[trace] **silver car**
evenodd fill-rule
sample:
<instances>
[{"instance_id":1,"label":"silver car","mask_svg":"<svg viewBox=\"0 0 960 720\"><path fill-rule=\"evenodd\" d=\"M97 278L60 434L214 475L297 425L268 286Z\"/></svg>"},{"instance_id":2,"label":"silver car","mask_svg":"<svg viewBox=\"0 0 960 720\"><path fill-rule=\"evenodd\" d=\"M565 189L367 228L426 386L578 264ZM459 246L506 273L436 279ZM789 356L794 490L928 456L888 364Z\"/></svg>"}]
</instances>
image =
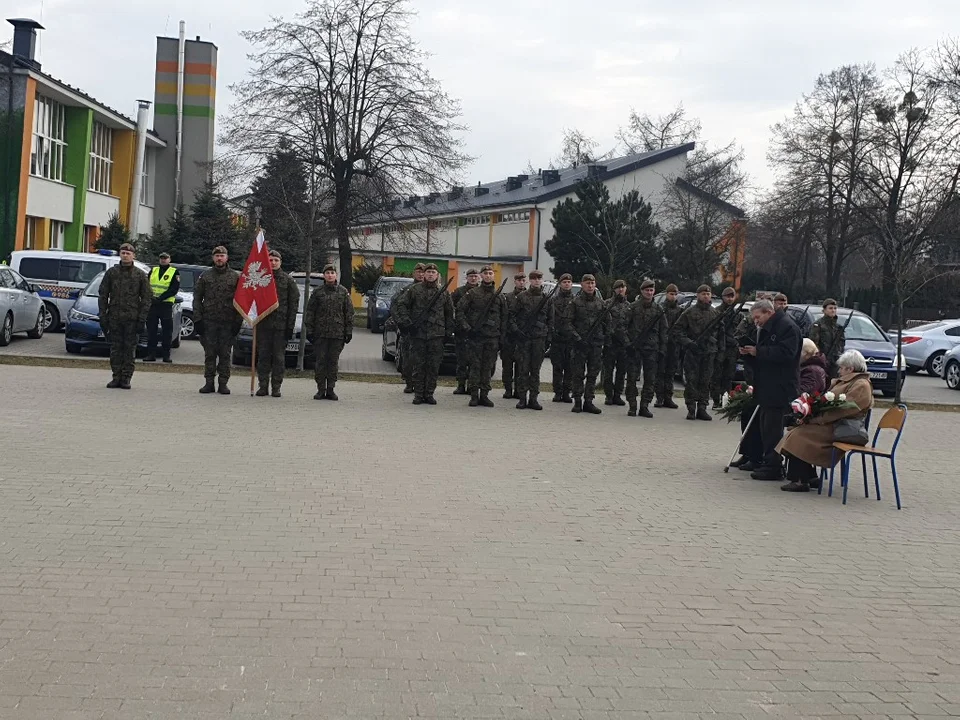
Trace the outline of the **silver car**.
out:
<instances>
[{"instance_id":1,"label":"silver car","mask_svg":"<svg viewBox=\"0 0 960 720\"><path fill-rule=\"evenodd\" d=\"M25 332L31 338L38 339L43 335L47 320L43 302L30 283L9 267L0 266L0 347L9 345L14 333Z\"/></svg>"},{"instance_id":2,"label":"silver car","mask_svg":"<svg viewBox=\"0 0 960 720\"><path fill-rule=\"evenodd\" d=\"M950 350L944 357L943 370L943 377L946 383L947 387L953 390L960 390L960 345Z\"/></svg>"},{"instance_id":3,"label":"silver car","mask_svg":"<svg viewBox=\"0 0 960 720\"><path fill-rule=\"evenodd\" d=\"M930 375L942 377L944 370L944 359L947 353L955 347L960 346L960 319L933 322L903 331L902 350L909 372L924 370Z\"/></svg>"}]
</instances>

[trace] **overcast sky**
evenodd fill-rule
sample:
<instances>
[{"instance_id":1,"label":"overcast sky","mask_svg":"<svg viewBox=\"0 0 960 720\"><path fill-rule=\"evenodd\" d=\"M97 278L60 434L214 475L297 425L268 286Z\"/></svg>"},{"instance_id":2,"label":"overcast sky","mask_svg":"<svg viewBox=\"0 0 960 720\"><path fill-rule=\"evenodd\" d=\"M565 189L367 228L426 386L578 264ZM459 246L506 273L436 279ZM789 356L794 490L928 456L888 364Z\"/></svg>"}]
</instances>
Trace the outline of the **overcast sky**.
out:
<instances>
[{"instance_id":1,"label":"overcast sky","mask_svg":"<svg viewBox=\"0 0 960 720\"><path fill-rule=\"evenodd\" d=\"M522 171L529 160L537 168L558 154L563 128L576 127L600 141L602 150L614 147L617 128L625 123L631 108L657 115L682 101L690 113L702 119L705 140L720 143L736 138L746 149L747 166L757 188L771 182L765 156L772 124L785 116L820 73L846 63L872 61L884 67L909 47L933 45L949 31L960 35L960 3L956 0L729 0L597 0L413 0L419 16L412 28L424 48L432 53L431 70L450 93L462 101L467 151L477 159L465 179L468 184L491 181ZM237 32L264 26L270 13L290 16L300 9L302 0L174 0L159 4L112 0L11 0L5 0L6 17L31 17L44 23L41 44L42 69L133 117L137 98L153 99L155 35L176 35L180 18L186 21L187 37L201 36L219 46L218 114L227 113L231 97L228 85L244 78L247 47Z\"/></svg>"}]
</instances>

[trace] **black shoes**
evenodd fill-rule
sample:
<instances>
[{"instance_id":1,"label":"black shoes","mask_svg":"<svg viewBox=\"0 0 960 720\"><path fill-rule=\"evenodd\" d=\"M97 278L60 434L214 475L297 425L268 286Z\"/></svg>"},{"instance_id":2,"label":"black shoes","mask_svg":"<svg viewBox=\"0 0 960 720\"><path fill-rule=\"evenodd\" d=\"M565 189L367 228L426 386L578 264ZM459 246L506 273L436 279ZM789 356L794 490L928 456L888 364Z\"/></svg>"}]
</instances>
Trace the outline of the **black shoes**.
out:
<instances>
[{"instance_id":1,"label":"black shoes","mask_svg":"<svg viewBox=\"0 0 960 720\"><path fill-rule=\"evenodd\" d=\"M617 406L625 406L626 402L622 398L620 395L614 395L612 399L612 405Z\"/></svg>"},{"instance_id":2,"label":"black shoes","mask_svg":"<svg viewBox=\"0 0 960 720\"><path fill-rule=\"evenodd\" d=\"M266 383L260 383L255 394L258 397L266 397L269 393L268 387Z\"/></svg>"},{"instance_id":3,"label":"black shoes","mask_svg":"<svg viewBox=\"0 0 960 720\"><path fill-rule=\"evenodd\" d=\"M313 397L313 399L317 400L321 400L325 399L325 392L323 391L318 390L318 391Z\"/></svg>"},{"instance_id":4,"label":"black shoes","mask_svg":"<svg viewBox=\"0 0 960 720\"><path fill-rule=\"evenodd\" d=\"M454 395L466 395L470 393L466 389L464 382L459 382L456 389L453 392Z\"/></svg>"},{"instance_id":5,"label":"black shoes","mask_svg":"<svg viewBox=\"0 0 960 720\"><path fill-rule=\"evenodd\" d=\"M428 395L424 396L423 400L425 404L432 405L437 405L437 402L434 396L431 394L432 395Z\"/></svg>"},{"instance_id":6,"label":"black shoes","mask_svg":"<svg viewBox=\"0 0 960 720\"><path fill-rule=\"evenodd\" d=\"M677 409L680 407L670 398L666 398L668 399L664 399L662 407L670 409Z\"/></svg>"},{"instance_id":7,"label":"black shoes","mask_svg":"<svg viewBox=\"0 0 960 720\"><path fill-rule=\"evenodd\" d=\"M808 483L799 481L791 481L781 486L781 491L792 492L809 492L811 488Z\"/></svg>"},{"instance_id":8,"label":"black shoes","mask_svg":"<svg viewBox=\"0 0 960 720\"><path fill-rule=\"evenodd\" d=\"M712 416L707 412L705 403L697 404L697 409L695 415L695 419L703 421L712 421Z\"/></svg>"},{"instance_id":9,"label":"black shoes","mask_svg":"<svg viewBox=\"0 0 960 720\"><path fill-rule=\"evenodd\" d=\"M542 411L543 409L542 405L538 401L538 396L531 394L529 400L527 404L528 409L530 409L538 411Z\"/></svg>"},{"instance_id":10,"label":"black shoes","mask_svg":"<svg viewBox=\"0 0 960 720\"><path fill-rule=\"evenodd\" d=\"M751 478L756 480L767 481L780 481L784 479L782 466L776 465L767 465L765 464L758 467L755 471L751 473Z\"/></svg>"},{"instance_id":11,"label":"black shoes","mask_svg":"<svg viewBox=\"0 0 960 720\"><path fill-rule=\"evenodd\" d=\"M627 414L630 417L637 417L637 404L635 400L631 400L629 403L629 406Z\"/></svg>"},{"instance_id":12,"label":"black shoes","mask_svg":"<svg viewBox=\"0 0 960 720\"><path fill-rule=\"evenodd\" d=\"M487 391L481 391L479 398L479 406L491 408L494 407L493 401L489 399L489 395Z\"/></svg>"},{"instance_id":13,"label":"black shoes","mask_svg":"<svg viewBox=\"0 0 960 720\"><path fill-rule=\"evenodd\" d=\"M228 387L226 382L219 383L217 392L222 395L229 395L232 393Z\"/></svg>"},{"instance_id":14,"label":"black shoes","mask_svg":"<svg viewBox=\"0 0 960 720\"><path fill-rule=\"evenodd\" d=\"M690 403L686 403L687 411L686 420L697 420L697 411L696 404Z\"/></svg>"},{"instance_id":15,"label":"black shoes","mask_svg":"<svg viewBox=\"0 0 960 720\"><path fill-rule=\"evenodd\" d=\"M572 406L571 412L576 413L582 413L583 409L582 399L578 397L574 400L573 408Z\"/></svg>"},{"instance_id":16,"label":"black shoes","mask_svg":"<svg viewBox=\"0 0 960 720\"><path fill-rule=\"evenodd\" d=\"M584 401L582 408L584 412L591 414L598 415L602 413L601 409L594 404L592 398Z\"/></svg>"},{"instance_id":17,"label":"black shoes","mask_svg":"<svg viewBox=\"0 0 960 720\"><path fill-rule=\"evenodd\" d=\"M574 402L569 391L563 391L561 402L568 404L570 404Z\"/></svg>"},{"instance_id":18,"label":"black shoes","mask_svg":"<svg viewBox=\"0 0 960 720\"><path fill-rule=\"evenodd\" d=\"M333 387L328 387L325 394L325 399L333 401L338 401L338 397L334 391Z\"/></svg>"},{"instance_id":19,"label":"black shoes","mask_svg":"<svg viewBox=\"0 0 960 720\"><path fill-rule=\"evenodd\" d=\"M214 381L212 379L206 381L204 386L199 389L199 393L203 394L207 394L214 393L215 391Z\"/></svg>"},{"instance_id":20,"label":"black shoes","mask_svg":"<svg viewBox=\"0 0 960 720\"><path fill-rule=\"evenodd\" d=\"M647 404L641 404L639 407L638 416L646 418L653 418L653 415L649 408Z\"/></svg>"},{"instance_id":21,"label":"black shoes","mask_svg":"<svg viewBox=\"0 0 960 720\"><path fill-rule=\"evenodd\" d=\"M470 408L471 407L475 407L479 406L479 390L474 389L470 391L471 398L468 404Z\"/></svg>"},{"instance_id":22,"label":"black shoes","mask_svg":"<svg viewBox=\"0 0 960 720\"><path fill-rule=\"evenodd\" d=\"M106 386L106 388L111 389L117 389L121 387L121 381L117 378L113 378Z\"/></svg>"}]
</instances>

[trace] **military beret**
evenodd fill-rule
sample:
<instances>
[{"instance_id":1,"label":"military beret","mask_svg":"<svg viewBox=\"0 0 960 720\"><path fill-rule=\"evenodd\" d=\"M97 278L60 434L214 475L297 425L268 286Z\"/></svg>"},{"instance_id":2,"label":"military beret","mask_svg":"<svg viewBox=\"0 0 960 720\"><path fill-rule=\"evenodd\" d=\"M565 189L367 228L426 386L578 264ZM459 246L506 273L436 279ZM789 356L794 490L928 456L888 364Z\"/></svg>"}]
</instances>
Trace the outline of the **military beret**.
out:
<instances>
[{"instance_id":1,"label":"military beret","mask_svg":"<svg viewBox=\"0 0 960 720\"><path fill-rule=\"evenodd\" d=\"M429 263L424 266L424 271L430 271L428 270L438 271L438 268L436 264L432 263Z\"/></svg>"},{"instance_id":2,"label":"military beret","mask_svg":"<svg viewBox=\"0 0 960 720\"><path fill-rule=\"evenodd\" d=\"M722 292L722 297L731 297L736 295L736 290L731 287L726 287Z\"/></svg>"},{"instance_id":3,"label":"military beret","mask_svg":"<svg viewBox=\"0 0 960 720\"><path fill-rule=\"evenodd\" d=\"M481 268L480 272L482 273L487 272L494 272L493 268L489 265L486 265Z\"/></svg>"},{"instance_id":4,"label":"military beret","mask_svg":"<svg viewBox=\"0 0 960 720\"><path fill-rule=\"evenodd\" d=\"M529 273L529 277L530 279L541 278L543 277L543 273L538 270L534 270Z\"/></svg>"},{"instance_id":5,"label":"military beret","mask_svg":"<svg viewBox=\"0 0 960 720\"><path fill-rule=\"evenodd\" d=\"M587 273L582 276L581 281L582 282L586 282L588 281L595 282L596 280L594 275Z\"/></svg>"},{"instance_id":6,"label":"military beret","mask_svg":"<svg viewBox=\"0 0 960 720\"><path fill-rule=\"evenodd\" d=\"M573 278L571 274L567 273L565 273L560 276L559 281L560 282L564 282L562 281L568 280L572 282Z\"/></svg>"},{"instance_id":7,"label":"military beret","mask_svg":"<svg viewBox=\"0 0 960 720\"><path fill-rule=\"evenodd\" d=\"M165 252L161 252L158 257L161 259L168 259L171 257L169 253Z\"/></svg>"},{"instance_id":8,"label":"military beret","mask_svg":"<svg viewBox=\"0 0 960 720\"><path fill-rule=\"evenodd\" d=\"M625 281L621 279L619 279L614 282L613 287L615 289L621 287L625 287L627 286Z\"/></svg>"},{"instance_id":9,"label":"military beret","mask_svg":"<svg viewBox=\"0 0 960 720\"><path fill-rule=\"evenodd\" d=\"M775 301L787 302L788 300L787 296L785 294L781 293L777 293L775 297L774 298Z\"/></svg>"},{"instance_id":10,"label":"military beret","mask_svg":"<svg viewBox=\"0 0 960 720\"><path fill-rule=\"evenodd\" d=\"M712 289L709 285L705 284L703 284L698 287L696 292L699 294L699 293L706 292L711 292L712 294Z\"/></svg>"},{"instance_id":11,"label":"military beret","mask_svg":"<svg viewBox=\"0 0 960 720\"><path fill-rule=\"evenodd\" d=\"M332 264L328 264L324 266L323 271L325 273L329 271L337 272L336 271L336 266Z\"/></svg>"},{"instance_id":12,"label":"military beret","mask_svg":"<svg viewBox=\"0 0 960 720\"><path fill-rule=\"evenodd\" d=\"M656 286L655 281L648 279L644 280L640 287L641 290L648 288L655 288Z\"/></svg>"},{"instance_id":13,"label":"military beret","mask_svg":"<svg viewBox=\"0 0 960 720\"><path fill-rule=\"evenodd\" d=\"M828 298L823 301L822 307L825 308L831 305L835 305L834 306L838 305L838 303L836 299L832 298Z\"/></svg>"},{"instance_id":14,"label":"military beret","mask_svg":"<svg viewBox=\"0 0 960 720\"><path fill-rule=\"evenodd\" d=\"M228 254L226 247L221 245L217 245L212 252L213 255L222 254Z\"/></svg>"},{"instance_id":15,"label":"military beret","mask_svg":"<svg viewBox=\"0 0 960 720\"><path fill-rule=\"evenodd\" d=\"M422 263L418 263L414 266L414 271L424 271L426 266Z\"/></svg>"},{"instance_id":16,"label":"military beret","mask_svg":"<svg viewBox=\"0 0 960 720\"><path fill-rule=\"evenodd\" d=\"M479 273L475 268L471 268L466 272L466 276L474 276L479 274Z\"/></svg>"},{"instance_id":17,"label":"military beret","mask_svg":"<svg viewBox=\"0 0 960 720\"><path fill-rule=\"evenodd\" d=\"M672 283L666 287L665 292L668 293L675 293L679 292L677 285L676 285Z\"/></svg>"},{"instance_id":18,"label":"military beret","mask_svg":"<svg viewBox=\"0 0 960 720\"><path fill-rule=\"evenodd\" d=\"M122 251L126 251L135 252L135 250L134 246L130 243L125 242L121 244L119 249Z\"/></svg>"},{"instance_id":19,"label":"military beret","mask_svg":"<svg viewBox=\"0 0 960 720\"><path fill-rule=\"evenodd\" d=\"M280 252L274 249L272 249L268 252L269 257L275 257L282 260L282 256Z\"/></svg>"},{"instance_id":20,"label":"military beret","mask_svg":"<svg viewBox=\"0 0 960 720\"><path fill-rule=\"evenodd\" d=\"M521 272L514 275L514 280L519 280L526 279L526 276L527 277L525 273Z\"/></svg>"}]
</instances>

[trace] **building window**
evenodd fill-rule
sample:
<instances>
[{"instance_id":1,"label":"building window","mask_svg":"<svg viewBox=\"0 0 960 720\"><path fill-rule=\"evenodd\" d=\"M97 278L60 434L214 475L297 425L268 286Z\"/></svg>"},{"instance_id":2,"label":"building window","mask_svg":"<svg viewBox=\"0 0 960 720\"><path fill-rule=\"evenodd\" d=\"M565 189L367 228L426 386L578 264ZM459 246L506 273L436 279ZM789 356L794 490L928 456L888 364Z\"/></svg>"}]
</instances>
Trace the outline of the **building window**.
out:
<instances>
[{"instance_id":1,"label":"building window","mask_svg":"<svg viewBox=\"0 0 960 720\"><path fill-rule=\"evenodd\" d=\"M66 148L64 107L59 103L38 94L36 98L31 153L31 175L62 182L64 158Z\"/></svg>"},{"instance_id":2,"label":"building window","mask_svg":"<svg viewBox=\"0 0 960 720\"><path fill-rule=\"evenodd\" d=\"M38 245L40 229L40 219L35 217L26 217L25 237L24 248L27 249L37 249Z\"/></svg>"},{"instance_id":3,"label":"building window","mask_svg":"<svg viewBox=\"0 0 960 720\"><path fill-rule=\"evenodd\" d=\"M64 247L64 238L66 226L66 223L58 221L51 221L50 228L50 232L49 249L54 250L62 250Z\"/></svg>"},{"instance_id":4,"label":"building window","mask_svg":"<svg viewBox=\"0 0 960 720\"><path fill-rule=\"evenodd\" d=\"M104 194L111 194L112 158L112 129L99 122L94 122L91 142L90 159L90 167L88 189L92 191Z\"/></svg>"}]
</instances>

